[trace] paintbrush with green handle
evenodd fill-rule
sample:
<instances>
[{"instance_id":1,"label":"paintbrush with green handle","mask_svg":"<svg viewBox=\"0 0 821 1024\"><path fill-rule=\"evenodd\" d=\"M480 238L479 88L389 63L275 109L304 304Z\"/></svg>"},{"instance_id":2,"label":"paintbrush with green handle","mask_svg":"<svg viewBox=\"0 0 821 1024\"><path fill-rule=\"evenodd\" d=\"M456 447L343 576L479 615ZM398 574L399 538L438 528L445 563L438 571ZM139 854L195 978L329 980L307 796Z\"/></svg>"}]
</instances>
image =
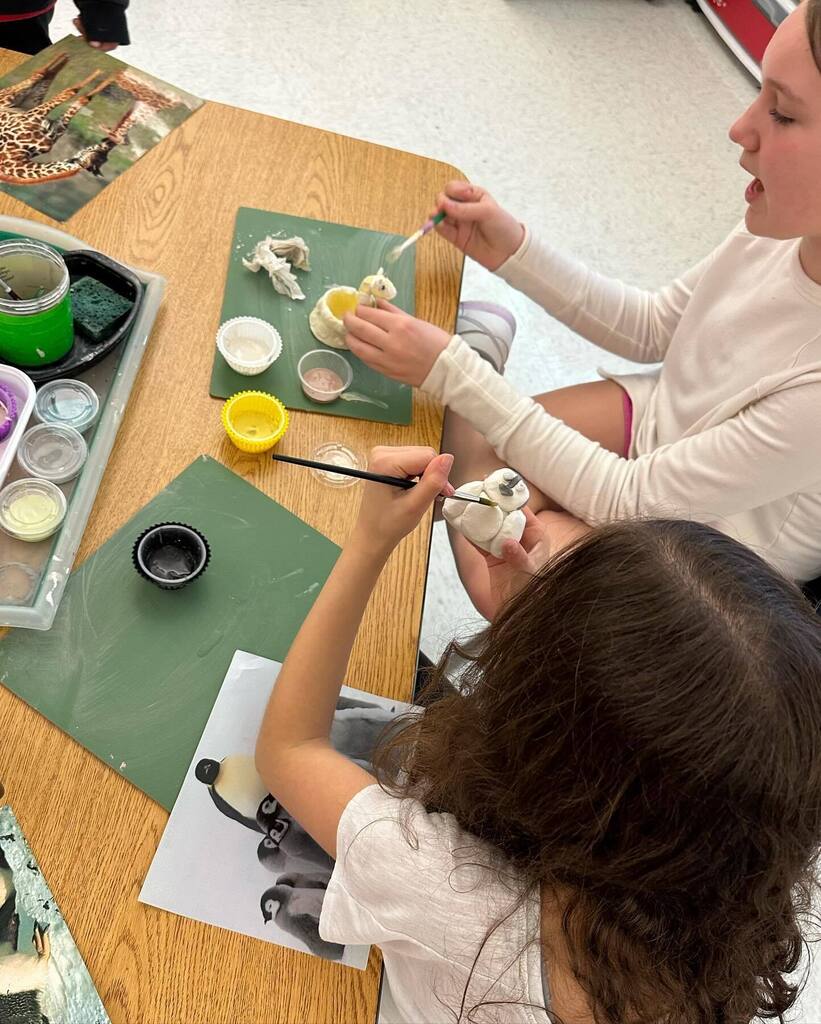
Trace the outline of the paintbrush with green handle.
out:
<instances>
[{"instance_id":1,"label":"paintbrush with green handle","mask_svg":"<svg viewBox=\"0 0 821 1024\"><path fill-rule=\"evenodd\" d=\"M386 258L388 263L393 263L397 261L405 250L412 246L425 235L431 231L440 223L444 220L446 215L444 211L440 211L429 220L418 230L399 245L393 248L388 254Z\"/></svg>"},{"instance_id":2,"label":"paintbrush with green handle","mask_svg":"<svg viewBox=\"0 0 821 1024\"><path fill-rule=\"evenodd\" d=\"M405 489L410 489L416 485L417 480L374 473L349 467L344 467L312 460L282 455L273 454L271 459L280 462L303 466L327 472L389 485ZM451 497L458 500L496 507L496 502L489 498L456 491Z\"/></svg>"}]
</instances>

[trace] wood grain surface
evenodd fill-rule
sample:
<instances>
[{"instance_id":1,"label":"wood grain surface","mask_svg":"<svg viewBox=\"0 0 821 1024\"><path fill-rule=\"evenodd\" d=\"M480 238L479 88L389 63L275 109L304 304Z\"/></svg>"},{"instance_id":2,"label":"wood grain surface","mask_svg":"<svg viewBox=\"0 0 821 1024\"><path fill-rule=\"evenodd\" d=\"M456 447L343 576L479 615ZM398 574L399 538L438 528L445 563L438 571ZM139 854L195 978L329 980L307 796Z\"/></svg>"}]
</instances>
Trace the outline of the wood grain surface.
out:
<instances>
[{"instance_id":1,"label":"wood grain surface","mask_svg":"<svg viewBox=\"0 0 821 1024\"><path fill-rule=\"evenodd\" d=\"M208 397L208 383L235 212L240 204L409 235L422 222L444 181L462 174L446 164L277 119L209 102L69 221L66 230L117 259L165 275L169 286L78 554L78 564L201 452L210 454L340 544L353 524L359 490L332 491L315 481L311 474L238 452L224 436L219 419L221 403ZM4 689L0 688L0 780L79 946L114 1024L306 1024L374 1021L380 959L373 953L367 972L355 971L139 905L136 898L168 816L161 808ZM421 614L430 528L429 520L394 553L371 604L346 677L350 684L396 698L410 697ZM416 393L412 425L401 427L296 412L279 452L304 455L324 440L338 440L365 454L375 444L440 444L442 410ZM436 236L418 246L416 314L449 330L454 326L462 266L462 256ZM1 193L1 213L52 223L49 219ZM0 75L26 58L0 49ZM60 678L48 678L41 685L60 686ZM203 856L208 856L208 836L203 834Z\"/></svg>"}]
</instances>

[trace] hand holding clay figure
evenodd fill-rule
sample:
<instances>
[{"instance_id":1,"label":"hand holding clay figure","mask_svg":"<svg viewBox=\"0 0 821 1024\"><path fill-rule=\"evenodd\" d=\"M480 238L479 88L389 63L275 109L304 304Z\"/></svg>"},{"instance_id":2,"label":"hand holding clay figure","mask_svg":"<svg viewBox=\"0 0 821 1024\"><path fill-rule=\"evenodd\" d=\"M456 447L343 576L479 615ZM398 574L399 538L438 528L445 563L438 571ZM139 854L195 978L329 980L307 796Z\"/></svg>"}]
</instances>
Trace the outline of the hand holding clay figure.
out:
<instances>
[{"instance_id":1,"label":"hand holding clay figure","mask_svg":"<svg viewBox=\"0 0 821 1024\"><path fill-rule=\"evenodd\" d=\"M446 214L445 218L436 228L437 232L472 259L489 270L495 271L511 256L517 251L523 240L525 232L520 222L502 207L481 187L457 180L448 183L437 199L437 207L431 212L430 217L441 211Z\"/></svg>"},{"instance_id":2,"label":"hand holding clay figure","mask_svg":"<svg viewBox=\"0 0 821 1024\"><path fill-rule=\"evenodd\" d=\"M457 498L444 501L443 514L450 527L458 532L483 556L487 569L487 578L475 582L472 594L475 606L489 620L493 620L500 609L520 590L551 556L588 531L589 527L562 511L542 511L537 517L526 505L530 495L526 482L514 469L504 467L494 471L480 481L473 481L460 485L461 492L487 496L497 503L495 508L461 502Z\"/></svg>"},{"instance_id":3,"label":"hand holding clay figure","mask_svg":"<svg viewBox=\"0 0 821 1024\"><path fill-rule=\"evenodd\" d=\"M386 555L408 534L416 527L439 493L452 494L453 490L447 479L454 458L450 455L439 455L431 448L414 446L410 447L376 447L371 453L368 466L369 471L383 475L406 478L419 477L417 485L408 490L373 482L365 482L359 513L351 540L365 551Z\"/></svg>"},{"instance_id":4,"label":"hand holding clay figure","mask_svg":"<svg viewBox=\"0 0 821 1024\"><path fill-rule=\"evenodd\" d=\"M342 320L347 331L345 340L348 348L367 365L386 376L413 386L420 386L430 371L438 355L447 347L452 335L442 329L410 315L385 300L380 299L376 308L360 304L354 313L347 313Z\"/></svg>"}]
</instances>

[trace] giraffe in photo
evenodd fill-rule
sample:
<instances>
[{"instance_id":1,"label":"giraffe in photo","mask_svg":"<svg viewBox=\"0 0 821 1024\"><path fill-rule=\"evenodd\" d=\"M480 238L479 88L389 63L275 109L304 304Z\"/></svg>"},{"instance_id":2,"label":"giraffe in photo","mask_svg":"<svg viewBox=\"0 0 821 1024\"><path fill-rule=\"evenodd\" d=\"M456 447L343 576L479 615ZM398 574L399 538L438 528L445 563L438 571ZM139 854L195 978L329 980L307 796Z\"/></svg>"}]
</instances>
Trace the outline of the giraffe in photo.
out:
<instances>
[{"instance_id":1,"label":"giraffe in photo","mask_svg":"<svg viewBox=\"0 0 821 1024\"><path fill-rule=\"evenodd\" d=\"M62 90L51 98L25 110L15 109L22 96L29 101L33 91L38 98L43 87L45 92L64 62L65 55L60 55L23 81L0 92L0 181L18 185L33 184L69 177L84 169L98 176L112 149L127 142L128 132L133 125L149 121L157 111L171 108L179 102L175 97L165 95L128 71L120 71L103 78L87 92L81 92L85 87L92 84L103 72L97 69L79 83ZM86 147L76 154L63 160L37 162L35 158L48 152L64 134L75 115L95 97L115 84L135 101L102 140ZM71 101L61 115L53 120L46 115L70 99Z\"/></svg>"},{"instance_id":2,"label":"giraffe in photo","mask_svg":"<svg viewBox=\"0 0 821 1024\"><path fill-rule=\"evenodd\" d=\"M133 124L142 123L149 123L152 117L160 111L170 109L176 106L181 102L177 97L160 92L155 88L135 75L131 69L120 71L115 80L117 86L135 98L135 106Z\"/></svg>"},{"instance_id":3,"label":"giraffe in photo","mask_svg":"<svg viewBox=\"0 0 821 1024\"><path fill-rule=\"evenodd\" d=\"M80 82L64 89L49 99L28 110L16 109L10 105L19 92L13 92L17 87L11 87L0 99L0 181L16 184L29 184L74 175L92 159L99 144L90 145L68 160L35 163L34 158L50 151L59 138L64 134L72 117L84 106L111 84L115 76L110 76L98 82L89 92L81 94L81 90L95 81L103 73L97 69ZM62 115L53 121L47 116L50 112L70 100L72 101Z\"/></svg>"},{"instance_id":4,"label":"giraffe in photo","mask_svg":"<svg viewBox=\"0 0 821 1024\"><path fill-rule=\"evenodd\" d=\"M6 106L17 107L21 109L30 108L42 102L60 70L64 67L68 60L68 54L62 53L57 55L40 68L35 69L29 76L13 85L0 89L0 107Z\"/></svg>"}]
</instances>

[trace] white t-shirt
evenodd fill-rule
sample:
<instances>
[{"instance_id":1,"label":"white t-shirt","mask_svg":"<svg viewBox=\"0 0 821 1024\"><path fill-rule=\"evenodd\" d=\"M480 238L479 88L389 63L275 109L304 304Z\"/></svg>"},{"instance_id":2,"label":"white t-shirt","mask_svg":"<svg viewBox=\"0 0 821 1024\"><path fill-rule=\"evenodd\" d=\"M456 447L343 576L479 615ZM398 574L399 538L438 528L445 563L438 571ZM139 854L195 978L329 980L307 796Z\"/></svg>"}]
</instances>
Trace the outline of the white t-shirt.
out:
<instances>
[{"instance_id":1,"label":"white t-shirt","mask_svg":"<svg viewBox=\"0 0 821 1024\"><path fill-rule=\"evenodd\" d=\"M483 434L499 456L575 516L591 524L638 517L686 518L708 523L743 542L791 578L802 582L821 574L821 288L801 268L798 239L784 241L755 237L741 225L709 256L669 286L656 292L644 291L596 273L526 233L522 246L499 270L500 275L578 333L604 349L638 362L663 364L651 373L614 377L634 399L634 422L630 459L605 450L517 392L456 334L421 386Z\"/></svg>"},{"instance_id":2,"label":"white t-shirt","mask_svg":"<svg viewBox=\"0 0 821 1024\"><path fill-rule=\"evenodd\" d=\"M338 827L336 864L325 896L319 924L320 936L327 941L378 945L382 951L390 998L382 1005L385 1024L454 1024L470 977L464 1011L486 999L497 1003L477 1011L478 1021L548 1024L540 947L540 904L537 892L512 914L518 895L510 867L499 853L460 828L451 814L428 813L418 801L395 799L375 784L359 792L345 808ZM486 934L496 927L476 961ZM403 831L403 816L409 814L408 829Z\"/></svg>"}]
</instances>

